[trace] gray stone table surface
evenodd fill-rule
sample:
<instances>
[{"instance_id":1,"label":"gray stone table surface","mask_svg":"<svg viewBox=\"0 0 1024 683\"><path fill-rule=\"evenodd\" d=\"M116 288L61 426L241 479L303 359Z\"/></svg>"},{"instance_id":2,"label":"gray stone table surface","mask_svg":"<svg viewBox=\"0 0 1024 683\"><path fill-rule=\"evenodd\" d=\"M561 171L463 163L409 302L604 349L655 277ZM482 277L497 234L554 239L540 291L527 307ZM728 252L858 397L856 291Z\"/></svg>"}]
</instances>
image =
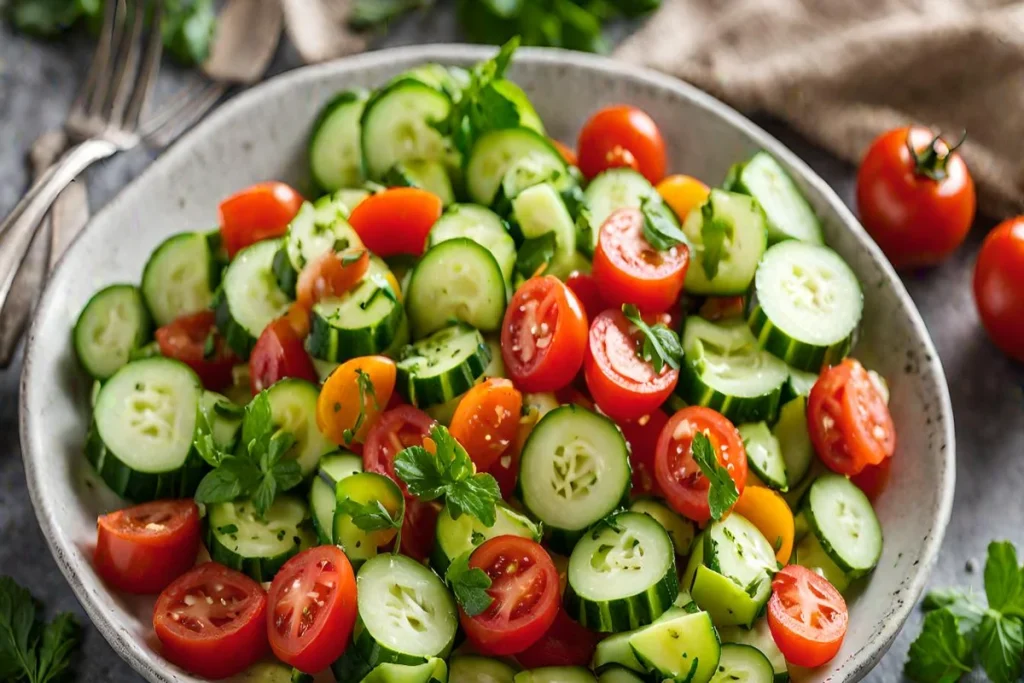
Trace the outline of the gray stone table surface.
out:
<instances>
[{"instance_id":1,"label":"gray stone table surface","mask_svg":"<svg viewBox=\"0 0 1024 683\"><path fill-rule=\"evenodd\" d=\"M958 448L957 487L953 514L930 585L970 585L980 588L985 549L991 538L1008 538L1024 549L1024 366L1007 361L988 341L978 323L970 285L976 252L991 222L980 221L964 246L946 265L904 278L932 334L947 374L955 413ZM84 74L90 52L89 40L80 36L60 44L38 43L14 34L0 21L0 215L5 215L23 192L28 182L25 153L36 136L59 125ZM0 376L0 573L11 575L45 602L48 609L82 611L52 559L38 528L25 486L17 429L19 360ZM754 118L801 156L852 206L854 194L854 169L806 142L781 123ZM140 150L118 157L88 172L87 179L93 211L104 205L154 158L151 152ZM94 629L87 629L79 680L119 683L141 679L115 654ZM398 23L374 48L413 43L457 41L459 36L449 11L438 11L424 18ZM920 614L916 612L878 668L869 675L869 681L900 681L905 654L920 625ZM285 42L275 58L272 73L299 65L295 50ZM167 93L188 76L169 68L162 76L160 90Z\"/></svg>"}]
</instances>

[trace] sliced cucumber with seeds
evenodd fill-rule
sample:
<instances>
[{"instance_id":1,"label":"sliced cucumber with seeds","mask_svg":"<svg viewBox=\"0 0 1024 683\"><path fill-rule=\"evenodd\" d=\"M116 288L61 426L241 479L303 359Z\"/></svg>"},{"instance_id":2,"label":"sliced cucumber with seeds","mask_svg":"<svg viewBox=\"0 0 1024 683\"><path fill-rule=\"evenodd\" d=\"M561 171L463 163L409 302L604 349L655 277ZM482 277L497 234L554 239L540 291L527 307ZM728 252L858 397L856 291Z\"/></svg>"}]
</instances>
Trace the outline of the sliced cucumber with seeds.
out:
<instances>
[{"instance_id":1,"label":"sliced cucumber with seeds","mask_svg":"<svg viewBox=\"0 0 1024 683\"><path fill-rule=\"evenodd\" d=\"M366 105L361 118L361 147L365 176L378 181L397 163L412 159L426 160L450 163L451 152L450 143L432 124L447 119L451 106L451 98L440 90L413 79L403 78L390 84L373 95Z\"/></svg>"},{"instance_id":2,"label":"sliced cucumber with seeds","mask_svg":"<svg viewBox=\"0 0 1024 683\"><path fill-rule=\"evenodd\" d=\"M757 201L747 196L713 188L704 205L690 212L683 224L683 231L689 239L691 262L686 274L685 290L692 294L727 296L745 294L754 279L767 246L767 221ZM720 257L714 277L709 277L705 267L705 235L708 230L720 231L723 235Z\"/></svg>"},{"instance_id":3,"label":"sliced cucumber with seeds","mask_svg":"<svg viewBox=\"0 0 1024 683\"><path fill-rule=\"evenodd\" d=\"M717 633L707 612L698 612L693 614L686 614L669 621L659 622L639 631L630 638L630 644L638 660L647 668L654 671L659 677L688 681L692 683L708 683L716 670L719 661L721 647Z\"/></svg>"},{"instance_id":4,"label":"sliced cucumber with seeds","mask_svg":"<svg viewBox=\"0 0 1024 683\"><path fill-rule=\"evenodd\" d=\"M368 97L366 90L358 89L341 92L336 95L324 106L313 126L309 144L309 163L314 182L325 191L332 192L341 188L359 185L363 180L363 166L360 140L361 134L360 120Z\"/></svg>"},{"instance_id":5,"label":"sliced cucumber with seeds","mask_svg":"<svg viewBox=\"0 0 1024 683\"><path fill-rule=\"evenodd\" d=\"M551 540L558 550L569 547L586 529L618 508L624 501L630 489L629 449L618 427L608 418L574 405L565 405L551 410L540 419L525 443L520 464L519 484L520 498L528 511L552 532Z\"/></svg>"},{"instance_id":6,"label":"sliced cucumber with seeds","mask_svg":"<svg viewBox=\"0 0 1024 683\"><path fill-rule=\"evenodd\" d=\"M497 536L507 535L523 537L540 543L542 536L541 526L503 503L499 503L496 508L496 520L494 526L488 527L471 515L467 514L462 515L456 520L452 518L446 506L438 516L434 548L430 558L432 567L443 577L451 562L464 553L471 551L486 541Z\"/></svg>"},{"instance_id":7,"label":"sliced cucumber with seeds","mask_svg":"<svg viewBox=\"0 0 1024 683\"><path fill-rule=\"evenodd\" d=\"M446 426L450 425L451 421L458 406L465 394L465 392L443 403L428 406L424 409L427 414L438 422ZM491 352L491 360L481 376L476 382L480 383L490 377L506 377L499 341L492 339L485 340Z\"/></svg>"},{"instance_id":8,"label":"sliced cucumber with seeds","mask_svg":"<svg viewBox=\"0 0 1024 683\"><path fill-rule=\"evenodd\" d=\"M340 450L323 456L320 461L317 475L313 480L310 487L309 500L314 526L321 544L330 545L334 543L333 529L337 501L336 492L338 483L344 478L362 471L363 467L361 457L347 451Z\"/></svg>"},{"instance_id":9,"label":"sliced cucumber with seeds","mask_svg":"<svg viewBox=\"0 0 1024 683\"><path fill-rule=\"evenodd\" d=\"M390 271L378 257L371 257L369 269L365 277L357 286L340 297L321 300L312 309L310 334L307 340L307 349L314 358L340 363L359 356L382 354L390 348L399 334L405 314L390 279Z\"/></svg>"},{"instance_id":10,"label":"sliced cucumber with seeds","mask_svg":"<svg viewBox=\"0 0 1024 683\"><path fill-rule=\"evenodd\" d=\"M456 655L451 658L448 683L512 683L517 670L500 659L471 655Z\"/></svg>"},{"instance_id":11,"label":"sliced cucumber with seeds","mask_svg":"<svg viewBox=\"0 0 1024 683\"><path fill-rule=\"evenodd\" d=\"M274 257L283 244L283 240L276 239L258 242L240 251L225 271L222 286L216 300L216 318L217 326L231 348L241 359L247 359L258 337L270 322L284 314L289 304L289 297L280 289L273 271Z\"/></svg>"},{"instance_id":12,"label":"sliced cucumber with seeds","mask_svg":"<svg viewBox=\"0 0 1024 683\"><path fill-rule=\"evenodd\" d=\"M276 383L266 390L267 397L270 403L272 419L275 428L292 434L296 441L284 456L297 461L304 476L311 475L315 470L322 456L336 449L336 445L324 437L317 424L316 413L319 390L317 386L305 380L294 378L286 378Z\"/></svg>"},{"instance_id":13,"label":"sliced cucumber with seeds","mask_svg":"<svg viewBox=\"0 0 1024 683\"><path fill-rule=\"evenodd\" d=\"M397 364L397 386L404 397L418 407L444 403L465 392L475 384L491 361L491 351L478 330L462 323L438 331L406 348Z\"/></svg>"},{"instance_id":14,"label":"sliced cucumber with seeds","mask_svg":"<svg viewBox=\"0 0 1024 683\"><path fill-rule=\"evenodd\" d=\"M134 503L164 498L190 498L209 467L192 446L202 388L199 379L188 366L176 360L159 357L136 361L125 365L103 384L96 399L93 422L86 442L86 456L109 487L121 497Z\"/></svg>"},{"instance_id":15,"label":"sliced cucumber with seeds","mask_svg":"<svg viewBox=\"0 0 1024 683\"><path fill-rule=\"evenodd\" d=\"M790 368L789 378L783 389L782 401L785 402L797 397L807 397L819 377L818 372L807 372L794 368Z\"/></svg>"},{"instance_id":16,"label":"sliced cucumber with seeds","mask_svg":"<svg viewBox=\"0 0 1024 683\"><path fill-rule=\"evenodd\" d=\"M514 104L519 116L519 125L534 130L541 135L545 135L545 129L542 121L525 92L515 83L506 79L500 79L492 82L494 89Z\"/></svg>"},{"instance_id":17,"label":"sliced cucumber with seeds","mask_svg":"<svg viewBox=\"0 0 1024 683\"><path fill-rule=\"evenodd\" d=\"M457 238L468 238L485 248L496 260L509 289L516 260L516 247L505 223L496 213L484 207L472 204L452 204L434 225L430 232L427 245L429 249L445 241Z\"/></svg>"},{"instance_id":18,"label":"sliced cucumber with seeds","mask_svg":"<svg viewBox=\"0 0 1024 683\"><path fill-rule=\"evenodd\" d=\"M440 198L445 207L455 202L453 187L445 165L439 161L410 159L398 163L385 174L383 181L388 187L413 187L425 190L434 194Z\"/></svg>"},{"instance_id":19,"label":"sliced cucumber with seeds","mask_svg":"<svg viewBox=\"0 0 1024 683\"><path fill-rule=\"evenodd\" d=\"M220 280L221 271L206 235L198 232L189 232L172 236L159 245L154 251L147 262L143 272L141 289L148 308L157 326L164 326L183 315L199 312L210 308L214 291Z\"/></svg>"},{"instance_id":20,"label":"sliced cucumber with seeds","mask_svg":"<svg viewBox=\"0 0 1024 683\"><path fill-rule=\"evenodd\" d=\"M614 665L603 670L598 677L598 683L645 683L645 680L634 672L626 668Z\"/></svg>"},{"instance_id":21,"label":"sliced cucumber with seeds","mask_svg":"<svg viewBox=\"0 0 1024 683\"><path fill-rule=\"evenodd\" d=\"M513 679L513 683L596 683L596 679L590 671L582 667L543 667L521 672L516 674Z\"/></svg>"},{"instance_id":22,"label":"sliced cucumber with seeds","mask_svg":"<svg viewBox=\"0 0 1024 683\"><path fill-rule=\"evenodd\" d=\"M512 201L527 189L540 184L549 183L554 187L570 216L575 221L584 206L584 194L580 186L580 180L571 167L567 168L564 161L559 157L553 157L547 151L540 153L533 153L518 159L506 170L492 205L495 211L502 216L512 215L513 208ZM521 235L518 225L513 224L512 231L517 238Z\"/></svg>"},{"instance_id":23,"label":"sliced cucumber with seeds","mask_svg":"<svg viewBox=\"0 0 1024 683\"><path fill-rule=\"evenodd\" d=\"M634 500L629 506L631 511L649 515L661 524L667 531L673 543L676 555L686 557L689 553L696 533L694 523L684 518L659 499L651 497L645 497Z\"/></svg>"},{"instance_id":24,"label":"sliced cucumber with seeds","mask_svg":"<svg viewBox=\"0 0 1024 683\"><path fill-rule=\"evenodd\" d=\"M575 262L576 244L575 226L573 220L555 187L550 183L542 183L528 188L519 193L512 201L513 215L525 239L536 239L553 232L555 243L553 256L545 272L563 278L568 276Z\"/></svg>"},{"instance_id":25,"label":"sliced cucumber with seeds","mask_svg":"<svg viewBox=\"0 0 1024 683\"><path fill-rule=\"evenodd\" d=\"M584 193L584 204L585 210L578 222L577 246L586 255L591 256L596 248L600 228L611 214L620 209L627 208L639 208L645 200L657 200L658 196L653 186L644 176L629 168L613 168L600 173L589 184ZM665 212L678 226L678 220L670 211Z\"/></svg>"},{"instance_id":26,"label":"sliced cucumber with seeds","mask_svg":"<svg viewBox=\"0 0 1024 683\"><path fill-rule=\"evenodd\" d=\"M387 511L393 520L402 520L404 516L405 502L401 490L395 482L383 475L371 472L357 472L339 481L336 487L336 498L338 505L335 511L332 537L335 543L343 548L347 557L357 566L362 562L376 556L379 548L393 540L397 532L395 528L372 531L362 530L355 524L351 516L343 510L342 503L348 499L360 504L379 502Z\"/></svg>"},{"instance_id":27,"label":"sliced cucumber with seeds","mask_svg":"<svg viewBox=\"0 0 1024 683\"><path fill-rule=\"evenodd\" d=\"M807 567L824 577L840 592L845 592L851 583L851 579L832 559L825 551L817 537L814 533L807 533L794 547L791 563Z\"/></svg>"},{"instance_id":28,"label":"sliced cucumber with seeds","mask_svg":"<svg viewBox=\"0 0 1024 683\"><path fill-rule=\"evenodd\" d=\"M774 683L775 673L772 664L762 652L754 647L747 645L732 643L726 643L721 646L721 655L715 674L711 679L711 683Z\"/></svg>"},{"instance_id":29,"label":"sliced cucumber with seeds","mask_svg":"<svg viewBox=\"0 0 1024 683\"><path fill-rule=\"evenodd\" d=\"M634 629L651 623L669 608L678 595L679 589L673 544L664 527L650 516L635 512L621 512L606 518L583 536L573 549L568 566L568 585L564 601L566 610L585 627L601 632L616 632Z\"/></svg>"},{"instance_id":30,"label":"sliced cucumber with seeds","mask_svg":"<svg viewBox=\"0 0 1024 683\"><path fill-rule=\"evenodd\" d=\"M234 452L241 428L243 413L243 409L230 401L226 396L213 391L204 391L201 400L202 407L206 412L210 423L211 435L216 446L226 452Z\"/></svg>"},{"instance_id":31,"label":"sliced cucumber with seeds","mask_svg":"<svg viewBox=\"0 0 1024 683\"><path fill-rule=\"evenodd\" d=\"M611 668L623 668L640 673L647 673L647 667L638 661L629 643L631 637L643 630L646 626L638 629L611 634L601 640L596 647L591 667L599 674ZM681 616L699 611L687 592L681 590L672 606L653 622L659 623L673 620Z\"/></svg>"},{"instance_id":32,"label":"sliced cucumber with seeds","mask_svg":"<svg viewBox=\"0 0 1024 683\"><path fill-rule=\"evenodd\" d=\"M316 537L311 527L309 509L303 501L288 495L279 495L261 520L250 500L209 505L206 520L206 545L212 560L247 574L259 583L270 581L285 562L299 552L316 544Z\"/></svg>"},{"instance_id":33,"label":"sliced cucumber with seeds","mask_svg":"<svg viewBox=\"0 0 1024 683\"><path fill-rule=\"evenodd\" d=\"M791 490L805 478L815 456L813 445L810 440L806 414L806 397L800 396L782 405L778 419L773 429L773 434L778 443L785 465L788 485Z\"/></svg>"},{"instance_id":34,"label":"sliced cucumber with seeds","mask_svg":"<svg viewBox=\"0 0 1024 683\"><path fill-rule=\"evenodd\" d=\"M824 244L821 224L813 210L788 173L769 153L763 151L756 154L737 171L734 182L734 191L750 195L755 198L765 212L768 222L768 236L771 243L792 239L819 244Z\"/></svg>"},{"instance_id":35,"label":"sliced cucumber with seeds","mask_svg":"<svg viewBox=\"0 0 1024 683\"><path fill-rule=\"evenodd\" d=\"M882 530L869 500L865 494L846 477L830 473L819 477L810 488L804 510L810 524L822 547L832 560L852 579L865 575L877 565L882 549Z\"/></svg>"},{"instance_id":36,"label":"sliced cucumber with seeds","mask_svg":"<svg viewBox=\"0 0 1024 683\"><path fill-rule=\"evenodd\" d=\"M694 315L686 319L683 337L684 357L677 392L689 405L701 405L714 408L736 423L774 419L778 409L782 388L788 376L787 366L775 357L759 348L756 340L742 321L725 321L715 324Z\"/></svg>"},{"instance_id":37,"label":"sliced cucumber with seeds","mask_svg":"<svg viewBox=\"0 0 1024 683\"><path fill-rule=\"evenodd\" d=\"M84 369L95 379L105 380L130 361L132 352L144 345L150 337L152 324L139 289L129 284L116 284L107 287L94 294L80 314L73 333L75 351Z\"/></svg>"},{"instance_id":38,"label":"sliced cucumber with seeds","mask_svg":"<svg viewBox=\"0 0 1024 683\"><path fill-rule=\"evenodd\" d=\"M328 200L329 204L316 206L308 202L304 203L290 224L282 247L275 256L273 267L279 287L290 296L294 295L299 274L306 266L330 251L340 252L346 249L363 249L362 241L334 203Z\"/></svg>"},{"instance_id":39,"label":"sliced cucumber with seeds","mask_svg":"<svg viewBox=\"0 0 1024 683\"><path fill-rule=\"evenodd\" d=\"M415 665L387 663L379 665L363 678L360 683L446 683L448 679L447 665L443 659L437 658L430 658L424 663Z\"/></svg>"},{"instance_id":40,"label":"sliced cucumber with seeds","mask_svg":"<svg viewBox=\"0 0 1024 683\"><path fill-rule=\"evenodd\" d=\"M418 340L457 321L469 324L485 333L499 329L505 312L507 292L504 274L491 252L472 239L461 237L443 241L427 251L412 273L406 297L406 310L410 320L412 336Z\"/></svg>"},{"instance_id":41,"label":"sliced cucumber with seeds","mask_svg":"<svg viewBox=\"0 0 1024 683\"><path fill-rule=\"evenodd\" d=\"M751 629L735 626L718 628L719 634L723 643L734 643L748 646L758 649L768 660L773 670L775 683L784 683L789 680L787 663L772 635L766 617L760 617Z\"/></svg>"},{"instance_id":42,"label":"sliced cucumber with seeds","mask_svg":"<svg viewBox=\"0 0 1024 683\"><path fill-rule=\"evenodd\" d=\"M794 241L786 241L774 246L765 253L755 281L756 305L749 317L750 328L764 348L798 369L817 372L824 366L838 363L850 352L863 309L863 295L857 278L840 256L826 247Z\"/></svg>"},{"instance_id":43,"label":"sliced cucumber with seeds","mask_svg":"<svg viewBox=\"0 0 1024 683\"><path fill-rule=\"evenodd\" d=\"M338 212L347 220L353 210L367 198L372 194L370 190L362 188L343 188L331 195L331 200L338 208Z\"/></svg>"},{"instance_id":44,"label":"sliced cucumber with seeds","mask_svg":"<svg viewBox=\"0 0 1024 683\"><path fill-rule=\"evenodd\" d=\"M494 201L506 173L511 166L524 157L535 155L548 157L552 165L559 164L568 173L564 160L548 139L534 130L524 127L491 131L479 137L475 142L468 158L465 169L466 184L470 199L475 203L488 206Z\"/></svg>"},{"instance_id":45,"label":"sliced cucumber with seeds","mask_svg":"<svg viewBox=\"0 0 1024 683\"><path fill-rule=\"evenodd\" d=\"M739 424L738 430L744 443L748 463L753 471L768 487L779 491L786 492L789 486L786 465L778 439L772 433L765 422Z\"/></svg>"}]
</instances>

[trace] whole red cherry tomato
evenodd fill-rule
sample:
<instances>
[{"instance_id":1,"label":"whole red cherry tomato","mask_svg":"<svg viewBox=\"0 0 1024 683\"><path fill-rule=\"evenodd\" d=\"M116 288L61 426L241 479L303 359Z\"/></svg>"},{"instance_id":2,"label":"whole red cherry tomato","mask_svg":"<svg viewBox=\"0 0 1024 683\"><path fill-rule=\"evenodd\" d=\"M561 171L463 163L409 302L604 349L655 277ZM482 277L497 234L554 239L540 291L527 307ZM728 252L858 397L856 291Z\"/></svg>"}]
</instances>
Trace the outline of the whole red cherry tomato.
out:
<instances>
[{"instance_id":1,"label":"whole red cherry tomato","mask_svg":"<svg viewBox=\"0 0 1024 683\"><path fill-rule=\"evenodd\" d=\"M1005 353L1020 362L1024 362L1024 217L1016 217L1000 224L985 239L976 263L973 282L974 295L981 320L991 339Z\"/></svg>"},{"instance_id":2,"label":"whole red cherry tomato","mask_svg":"<svg viewBox=\"0 0 1024 683\"><path fill-rule=\"evenodd\" d=\"M587 178L592 178L607 169L617 167L629 167L641 173L654 185L664 177L666 168L666 153L664 140L656 124L650 116L638 108L624 105L616 105L599 110L584 124L578 139L577 150L580 169Z\"/></svg>"}]
</instances>

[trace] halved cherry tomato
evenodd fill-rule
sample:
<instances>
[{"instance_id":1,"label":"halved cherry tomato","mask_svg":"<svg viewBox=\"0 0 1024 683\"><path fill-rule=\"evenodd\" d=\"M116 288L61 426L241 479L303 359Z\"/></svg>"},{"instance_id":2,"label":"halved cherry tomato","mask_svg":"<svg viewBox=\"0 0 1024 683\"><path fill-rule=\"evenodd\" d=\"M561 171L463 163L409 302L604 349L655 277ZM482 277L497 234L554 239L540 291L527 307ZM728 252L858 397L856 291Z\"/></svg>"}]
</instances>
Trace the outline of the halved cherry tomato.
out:
<instances>
[{"instance_id":1,"label":"halved cherry tomato","mask_svg":"<svg viewBox=\"0 0 1024 683\"><path fill-rule=\"evenodd\" d=\"M666 166L665 143L657 126L648 114L633 106L618 105L604 108L595 113L584 125L578 139L577 148L580 169L587 178L592 178L608 168L625 166L635 168L654 185L664 177Z\"/></svg>"},{"instance_id":2,"label":"halved cherry tomato","mask_svg":"<svg viewBox=\"0 0 1024 683\"><path fill-rule=\"evenodd\" d=\"M1024 364L1024 217L1016 217L1003 222L991 231L986 237L977 258L973 279L973 290L978 311L984 327L995 345L1012 358Z\"/></svg>"},{"instance_id":3,"label":"halved cherry tomato","mask_svg":"<svg viewBox=\"0 0 1024 683\"><path fill-rule=\"evenodd\" d=\"M138 594L157 594L175 579L190 569L195 562L201 539L201 525L198 507L192 499L154 501L110 513L99 517L97 543L94 553L94 565L97 572L106 583L121 591Z\"/></svg>"},{"instance_id":4,"label":"halved cherry tomato","mask_svg":"<svg viewBox=\"0 0 1024 683\"><path fill-rule=\"evenodd\" d=\"M579 299L590 322L600 313L608 307L601 294L597 282L592 275L573 271L564 282Z\"/></svg>"},{"instance_id":5,"label":"halved cherry tomato","mask_svg":"<svg viewBox=\"0 0 1024 683\"><path fill-rule=\"evenodd\" d=\"M321 432L334 443L347 446L367 440L371 429L376 423L393 395L397 372L395 363L385 356L366 356L348 360L333 371L324 383L317 402L317 423Z\"/></svg>"},{"instance_id":6,"label":"halved cherry tomato","mask_svg":"<svg viewBox=\"0 0 1024 683\"><path fill-rule=\"evenodd\" d=\"M576 153L568 146L556 139L550 138L550 141L562 157L566 163L572 166L578 166L578 161Z\"/></svg>"},{"instance_id":7,"label":"halved cherry tomato","mask_svg":"<svg viewBox=\"0 0 1024 683\"><path fill-rule=\"evenodd\" d=\"M516 291L506 310L501 331L501 351L506 368L511 378L522 391L531 392L553 391L571 383L582 365L587 343L587 319L580 301L564 283L554 276L541 276L529 279Z\"/></svg>"},{"instance_id":8,"label":"halved cherry tomato","mask_svg":"<svg viewBox=\"0 0 1024 683\"><path fill-rule=\"evenodd\" d=\"M657 409L636 420L619 422L620 429L630 448L630 462L632 473L632 482L631 495L636 496L651 494L663 496L655 475L655 459L660 434L669 419L663 410Z\"/></svg>"},{"instance_id":9,"label":"halved cherry tomato","mask_svg":"<svg viewBox=\"0 0 1024 683\"><path fill-rule=\"evenodd\" d=\"M155 337L162 355L182 361L193 369L208 390L218 391L232 384L232 369L239 361L217 330L213 311L204 311L183 316L156 330Z\"/></svg>"},{"instance_id":10,"label":"halved cherry tomato","mask_svg":"<svg viewBox=\"0 0 1024 683\"><path fill-rule=\"evenodd\" d=\"M689 248L683 243L664 251L659 251L649 244L643 234L644 217L639 209L628 208L615 211L601 226L593 261L592 273L603 299L610 305L618 307L624 304L635 304L642 312L653 313L664 311L675 306L682 291L689 262Z\"/></svg>"},{"instance_id":11,"label":"halved cherry tomato","mask_svg":"<svg viewBox=\"0 0 1024 683\"><path fill-rule=\"evenodd\" d=\"M404 483L395 475L394 460L399 451L411 446L422 446L425 438L429 437L430 431L436 423L429 415L409 404L382 413L367 433L363 455L364 471L375 472L387 476L397 483L407 499L411 497Z\"/></svg>"},{"instance_id":12,"label":"halved cherry tomato","mask_svg":"<svg viewBox=\"0 0 1024 683\"><path fill-rule=\"evenodd\" d=\"M274 577L268 596L267 626L271 648L278 659L303 672L313 674L325 669L345 652L356 618L357 612L355 576L351 564L342 550L336 546L320 546L303 551L286 562Z\"/></svg>"},{"instance_id":13,"label":"halved cherry tomato","mask_svg":"<svg viewBox=\"0 0 1024 683\"><path fill-rule=\"evenodd\" d=\"M251 391L254 396L282 379L290 377L316 382L318 378L311 359L305 349L302 340L296 333L294 328L287 318L280 318L273 321L264 329L253 348L249 362Z\"/></svg>"},{"instance_id":14,"label":"halved cherry tomato","mask_svg":"<svg viewBox=\"0 0 1024 683\"><path fill-rule=\"evenodd\" d=\"M407 499L401 532L401 552L421 562L427 560L434 548L436 532L437 520L442 507L437 501L424 502L414 498Z\"/></svg>"},{"instance_id":15,"label":"halved cherry tomato","mask_svg":"<svg viewBox=\"0 0 1024 683\"><path fill-rule=\"evenodd\" d=\"M350 290L363 278L369 267L369 252L365 249L352 249L339 254L329 250L319 258L306 265L299 276L296 288L298 305L308 309L320 299L339 296Z\"/></svg>"},{"instance_id":16,"label":"halved cherry tomato","mask_svg":"<svg viewBox=\"0 0 1024 683\"><path fill-rule=\"evenodd\" d=\"M219 679L238 674L263 657L268 652L267 616L267 597L261 586L248 576L213 561L199 566L178 578L163 591L156 601L153 618L154 630L161 643L163 655L173 663L204 678Z\"/></svg>"},{"instance_id":17,"label":"halved cherry tomato","mask_svg":"<svg viewBox=\"0 0 1024 683\"><path fill-rule=\"evenodd\" d=\"M584 363L584 374L588 388L596 403L604 413L616 420L628 420L637 419L658 409L673 391L678 381L679 371L666 364L657 372L651 363L641 358L638 354L644 343L643 336L629 321L620 310L610 309L600 314L593 322L590 329L588 351Z\"/></svg>"},{"instance_id":18,"label":"halved cherry tomato","mask_svg":"<svg viewBox=\"0 0 1024 683\"><path fill-rule=\"evenodd\" d=\"M880 464L867 466L857 474L850 477L851 482L861 489L870 500L875 500L884 490L888 483L893 459L890 457L884 459Z\"/></svg>"},{"instance_id":19,"label":"halved cherry tomato","mask_svg":"<svg viewBox=\"0 0 1024 683\"><path fill-rule=\"evenodd\" d=\"M452 435L466 450L478 471L488 471L506 449L514 442L522 407L522 395L507 378L490 378L469 390L460 401L451 420L449 429Z\"/></svg>"},{"instance_id":20,"label":"halved cherry tomato","mask_svg":"<svg viewBox=\"0 0 1024 683\"><path fill-rule=\"evenodd\" d=\"M731 296L729 297L709 297L704 301L699 310L699 315L707 320L715 321L736 318L745 317L746 299L742 296Z\"/></svg>"},{"instance_id":21,"label":"halved cherry tomato","mask_svg":"<svg viewBox=\"0 0 1024 683\"><path fill-rule=\"evenodd\" d=\"M593 412L595 406L593 400L582 391L572 384L554 392L558 403L562 405L571 404L579 406Z\"/></svg>"},{"instance_id":22,"label":"halved cherry tomato","mask_svg":"<svg viewBox=\"0 0 1024 683\"><path fill-rule=\"evenodd\" d=\"M705 184L692 176L676 174L667 177L657 184L656 189L659 194L682 222L692 210L701 206L708 198L711 189Z\"/></svg>"},{"instance_id":23,"label":"halved cherry tomato","mask_svg":"<svg viewBox=\"0 0 1024 683\"><path fill-rule=\"evenodd\" d=\"M283 317L289 324L299 338L303 339L307 338L310 332L310 310L295 303L292 303L286 312Z\"/></svg>"},{"instance_id":24,"label":"halved cherry tomato","mask_svg":"<svg viewBox=\"0 0 1024 683\"><path fill-rule=\"evenodd\" d=\"M788 505L778 492L761 486L746 486L732 510L750 521L774 547L777 560L783 565L788 563L794 545L795 526L793 514Z\"/></svg>"},{"instance_id":25,"label":"halved cherry tomato","mask_svg":"<svg viewBox=\"0 0 1024 683\"><path fill-rule=\"evenodd\" d=\"M847 630L848 612L844 598L829 581L812 570L799 565L789 565L777 573L772 583L773 592L768 604L768 622L773 638L787 661L798 666L815 667L830 661L839 651Z\"/></svg>"},{"instance_id":26,"label":"halved cherry tomato","mask_svg":"<svg viewBox=\"0 0 1024 683\"><path fill-rule=\"evenodd\" d=\"M272 181L256 184L222 201L219 207L220 228L223 244L229 257L233 257L238 251L259 241L284 235L288 225L298 212L304 200L298 192L288 185L280 182Z\"/></svg>"},{"instance_id":27,"label":"halved cherry tomato","mask_svg":"<svg viewBox=\"0 0 1024 683\"><path fill-rule=\"evenodd\" d=\"M443 211L443 202L438 196L423 189L408 187L396 187L370 196L357 205L349 217L349 222L368 249L378 256L384 258L400 254L422 255L428 233Z\"/></svg>"},{"instance_id":28,"label":"halved cherry tomato","mask_svg":"<svg viewBox=\"0 0 1024 683\"><path fill-rule=\"evenodd\" d=\"M493 582L486 592L494 599L491 606L480 614L470 617L460 606L460 622L469 640L481 653L494 656L505 656L520 653L538 641L552 625L558 613L560 603L558 574L548 553L537 542L521 537L506 535L490 539L477 548L470 557L469 567L482 569Z\"/></svg>"},{"instance_id":29,"label":"halved cherry tomato","mask_svg":"<svg viewBox=\"0 0 1024 683\"><path fill-rule=\"evenodd\" d=\"M862 365L854 359L847 359L838 365L825 369L810 392L807 409L809 433L817 454L830 469L841 474L855 475L869 465L877 465L894 453L896 442L895 428L886 401Z\"/></svg>"},{"instance_id":30,"label":"halved cherry tomato","mask_svg":"<svg viewBox=\"0 0 1024 683\"><path fill-rule=\"evenodd\" d=\"M526 669L546 667L578 666L588 667L601 636L587 629L572 619L564 609L560 608L554 622L541 639L516 656L517 661Z\"/></svg>"},{"instance_id":31,"label":"halved cherry tomato","mask_svg":"<svg viewBox=\"0 0 1024 683\"><path fill-rule=\"evenodd\" d=\"M734 425L720 413L709 408L698 406L689 406L678 411L669 420L660 434L655 461L655 477L671 506L682 515L702 525L710 519L708 496L710 485L693 458L692 443L694 435L699 431L706 435L714 448L718 461L726 468L741 496L746 484L748 465L743 441Z\"/></svg>"}]
</instances>

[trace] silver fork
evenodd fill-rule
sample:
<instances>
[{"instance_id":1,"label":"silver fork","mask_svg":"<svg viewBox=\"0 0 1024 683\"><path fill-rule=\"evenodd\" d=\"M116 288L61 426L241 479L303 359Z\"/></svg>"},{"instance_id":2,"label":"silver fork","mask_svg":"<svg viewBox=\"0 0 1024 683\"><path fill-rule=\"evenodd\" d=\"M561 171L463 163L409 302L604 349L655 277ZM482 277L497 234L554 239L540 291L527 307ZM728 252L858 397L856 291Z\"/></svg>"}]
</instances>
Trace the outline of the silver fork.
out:
<instances>
[{"instance_id":1,"label":"silver fork","mask_svg":"<svg viewBox=\"0 0 1024 683\"><path fill-rule=\"evenodd\" d=\"M107 2L99 42L85 82L65 121L65 129L70 139L77 142L37 181L0 226L0 311L4 307L13 282L42 220L56 197L83 171L93 163L140 144L139 122L158 71L162 47L160 28L163 12L163 0L112 0Z\"/></svg>"}]
</instances>

